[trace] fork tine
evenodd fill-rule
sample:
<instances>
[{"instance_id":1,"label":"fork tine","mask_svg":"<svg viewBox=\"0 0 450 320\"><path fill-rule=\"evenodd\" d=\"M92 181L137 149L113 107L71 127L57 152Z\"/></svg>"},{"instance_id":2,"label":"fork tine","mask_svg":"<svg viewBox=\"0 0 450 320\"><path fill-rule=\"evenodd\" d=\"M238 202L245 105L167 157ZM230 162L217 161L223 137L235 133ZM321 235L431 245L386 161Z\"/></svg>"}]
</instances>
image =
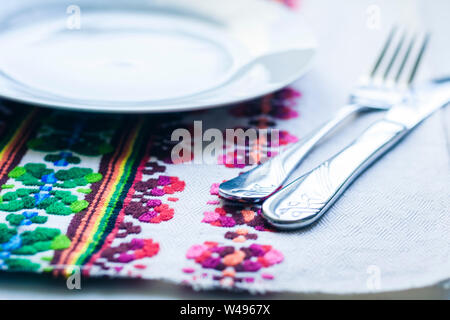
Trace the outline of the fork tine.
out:
<instances>
[{"instance_id":1,"label":"fork tine","mask_svg":"<svg viewBox=\"0 0 450 320\"><path fill-rule=\"evenodd\" d=\"M380 53L371 73L370 72L370 76L372 79L375 75L382 62L385 55L388 49L397 30L397 26L393 26L382 50Z\"/></svg>"},{"instance_id":2,"label":"fork tine","mask_svg":"<svg viewBox=\"0 0 450 320\"><path fill-rule=\"evenodd\" d=\"M415 62L408 81L408 86L413 81L417 73L417 71L422 59L429 42L430 34L428 33L426 33L421 47L419 53Z\"/></svg>"},{"instance_id":3,"label":"fork tine","mask_svg":"<svg viewBox=\"0 0 450 320\"><path fill-rule=\"evenodd\" d=\"M400 66L396 76L395 78L395 82L398 83L408 59L413 47L416 40L417 34L414 34L411 39L408 47L403 60Z\"/></svg>"},{"instance_id":4,"label":"fork tine","mask_svg":"<svg viewBox=\"0 0 450 320\"><path fill-rule=\"evenodd\" d=\"M405 30L402 34L400 39L397 45L389 63L384 73L383 78L386 80L395 62L402 47L406 37L406 32Z\"/></svg>"}]
</instances>

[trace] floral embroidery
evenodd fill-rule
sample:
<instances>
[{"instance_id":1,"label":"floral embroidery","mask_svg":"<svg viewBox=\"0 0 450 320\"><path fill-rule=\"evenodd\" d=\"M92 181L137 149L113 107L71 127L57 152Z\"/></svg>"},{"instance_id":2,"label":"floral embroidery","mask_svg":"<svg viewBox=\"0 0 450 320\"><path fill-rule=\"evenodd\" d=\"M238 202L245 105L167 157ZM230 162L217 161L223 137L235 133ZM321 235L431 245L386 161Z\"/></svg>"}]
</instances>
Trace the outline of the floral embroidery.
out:
<instances>
[{"instance_id":1,"label":"floral embroidery","mask_svg":"<svg viewBox=\"0 0 450 320\"><path fill-rule=\"evenodd\" d=\"M110 134L118 127L119 122L117 117L112 117L102 116L102 117L87 115L81 115L77 118L70 114L55 112L52 116L44 120L38 137L32 139L27 143L30 149L46 152L53 152L63 150L71 150L81 155L92 156L96 156L112 152L113 147L109 142Z\"/></svg>"},{"instance_id":2,"label":"floral embroidery","mask_svg":"<svg viewBox=\"0 0 450 320\"><path fill-rule=\"evenodd\" d=\"M264 231L269 230L269 226L265 224L265 220L261 217L260 213L260 209L256 207L247 207L241 204L227 204L216 208L212 211L204 212L204 216L201 222L207 223L213 226L220 227L231 228L236 226L245 225L252 227L259 231Z\"/></svg>"},{"instance_id":3,"label":"floral embroidery","mask_svg":"<svg viewBox=\"0 0 450 320\"><path fill-rule=\"evenodd\" d=\"M293 89L284 89L259 99L226 109L165 115L137 116L73 113L26 107L9 102L0 104L0 270L45 272L58 265L81 265L85 274L89 274L90 267L94 265L93 275L110 275L115 272L128 277L147 276L148 259L158 255L160 248L159 233L147 234L171 223L160 225L174 218L176 208L186 200L181 193L186 189L185 177L174 166L179 162L171 158L172 147L178 142L171 141L171 133L178 128L193 130L186 118L212 120L223 119L237 128L273 128L298 116L295 106L300 94ZM275 276L267 272L283 261L282 253L268 245L260 245L267 229L257 207L237 204L221 204L217 194L218 183L211 187L212 198L208 200L206 213L197 217L197 228L202 218L205 224L199 225L220 233L225 232L223 242L205 242L188 250L187 256L192 265L183 269L195 283L196 270L202 269L200 277L211 276L212 281L224 285L270 280ZM227 149L218 162L231 168L243 168L248 166L250 158L259 162L258 153L266 141L261 137L252 144L244 146L244 165L238 164L236 151ZM276 148L296 141L296 137L281 127L279 145L268 145L268 156L276 155ZM295 0L277 0L292 6ZM226 231L215 227L227 227ZM225 119L229 114L233 119Z\"/></svg>"},{"instance_id":4,"label":"floral embroidery","mask_svg":"<svg viewBox=\"0 0 450 320\"><path fill-rule=\"evenodd\" d=\"M231 228L236 226L245 225L252 227L256 230L261 231L265 231L270 230L270 228L260 214L260 208L256 206L249 206L239 203L232 203L228 202L222 205L219 199L218 189L220 184L215 183L211 186L210 191L211 195L216 196L218 200L211 200L207 202L212 205L219 205L212 211L208 211L204 212L202 222L207 223L213 226L220 227Z\"/></svg>"},{"instance_id":5,"label":"floral embroidery","mask_svg":"<svg viewBox=\"0 0 450 320\"><path fill-rule=\"evenodd\" d=\"M286 88L258 100L256 100L238 105L230 109L230 113L236 117L250 118L249 123L257 125L260 127L274 126L275 124L274 120L278 119L283 120L287 120L298 117L298 113L294 108L296 105L297 99L301 97L301 93L291 88ZM258 120L261 122L254 122Z\"/></svg>"},{"instance_id":6,"label":"floral embroidery","mask_svg":"<svg viewBox=\"0 0 450 320\"><path fill-rule=\"evenodd\" d=\"M9 173L9 177L29 188L19 188L14 191L9 191L2 196L2 201L0 204L0 211L15 212L24 209L43 209L47 214L66 215L79 212L83 210L88 206L88 202L84 199L80 199L69 191L54 189L56 188L71 189L97 182L102 178L101 174L93 173L93 169L73 167L68 170L55 170L47 168L45 164L33 163L29 163L22 167L16 167Z\"/></svg>"},{"instance_id":7,"label":"floral embroidery","mask_svg":"<svg viewBox=\"0 0 450 320\"><path fill-rule=\"evenodd\" d=\"M134 185L135 192L132 196L132 200L125 208L125 214L130 215L141 222L148 223L160 223L172 219L174 215L174 209L167 204L163 203L162 197L166 195L171 195L184 190L185 186L185 182L176 177L163 175L159 175L158 177L150 178L144 181L137 181ZM158 165L155 161L149 161L141 172L154 175L157 172L164 172L167 167Z\"/></svg>"},{"instance_id":8,"label":"floral embroidery","mask_svg":"<svg viewBox=\"0 0 450 320\"><path fill-rule=\"evenodd\" d=\"M171 136L174 130L182 128L186 129L192 133L193 129L189 124L188 126L181 122L181 117L176 114L172 114L161 116L158 115L154 116L149 125L150 129L150 136L149 138L152 143L151 153L153 157L167 164L180 164L185 155L181 154L179 159L172 157L172 148L179 142L171 140ZM194 155L192 153L185 158L192 160Z\"/></svg>"},{"instance_id":9,"label":"floral embroidery","mask_svg":"<svg viewBox=\"0 0 450 320\"><path fill-rule=\"evenodd\" d=\"M64 216L79 213L88 207L89 203L83 198L92 191L90 187L102 179L102 175L89 168L69 166L80 163L81 159L78 155L65 150L72 150L80 154L92 156L110 152L111 149L107 141L108 137L96 130L107 130L111 129L112 122L107 124L94 121L89 117L77 123L69 120L74 120L66 115L57 113L43 119L35 138L31 138L28 142L28 147L39 152L60 152L52 154L43 154L43 161L49 162L55 167L70 167L56 170L43 163L30 163L13 167L2 181L9 180L1 186L4 191L0 198L0 211L10 213L3 216L6 223L0 223L0 268L12 271L37 271L43 267L32 257L36 254L52 250L56 252L66 249L72 244L68 236L62 233L60 229L44 227L50 218L46 215L57 215ZM42 257L43 261L50 261L52 257ZM18 143L11 139L11 143Z\"/></svg>"},{"instance_id":10,"label":"floral embroidery","mask_svg":"<svg viewBox=\"0 0 450 320\"><path fill-rule=\"evenodd\" d=\"M244 229L236 229L238 230L226 232L225 234L225 238L228 239L229 239L235 242L244 242L247 240L256 240L258 237L258 235L253 233L249 233L248 230Z\"/></svg>"},{"instance_id":11,"label":"floral embroidery","mask_svg":"<svg viewBox=\"0 0 450 320\"><path fill-rule=\"evenodd\" d=\"M278 120L287 120L298 117L298 113L294 108L297 99L301 96L298 91L288 88L254 101L242 104L230 109L230 114L239 118L247 118L249 127L243 126L235 128L246 130L250 128L254 128L265 129L275 127ZM276 155L278 148L297 141L297 137L291 134L286 130L278 130L278 143L275 145L269 130L267 136L258 134L256 140L250 142L246 142L245 146L225 146L224 154L219 157L218 163L230 168L243 168L252 164L259 163L265 160Z\"/></svg>"},{"instance_id":12,"label":"floral embroidery","mask_svg":"<svg viewBox=\"0 0 450 320\"><path fill-rule=\"evenodd\" d=\"M52 250L61 250L66 248L70 245L70 241L65 234L64 236L59 229L39 227L32 231L26 231L19 233L23 220L18 223L15 219L12 219L10 214L7 219L13 227L9 228L6 224L0 224L0 269L5 269L15 271L33 271L40 268L39 263L34 263L27 259L12 257L12 255L17 256L29 256L41 252ZM33 214L27 216L33 218L39 217ZM41 220L36 223L46 223Z\"/></svg>"},{"instance_id":13,"label":"floral embroidery","mask_svg":"<svg viewBox=\"0 0 450 320\"><path fill-rule=\"evenodd\" d=\"M142 259L148 257L152 257L159 252L159 243L155 242L151 239L140 239L134 238L130 242L122 243L116 247L110 247L104 251L101 256L111 262L128 263L132 261Z\"/></svg>"},{"instance_id":14,"label":"floral embroidery","mask_svg":"<svg viewBox=\"0 0 450 320\"><path fill-rule=\"evenodd\" d=\"M255 277L249 275L282 262L284 258L283 254L269 245L262 245L254 243L250 245L246 246L227 245L216 242L207 241L202 244L191 246L186 254L186 258L194 261L204 269L210 269L215 271L210 275L214 281L218 281L223 286L232 286L236 283L241 282L255 282ZM275 278L274 276L266 273L262 273L261 278L266 280ZM195 273L195 268L184 268L183 272L188 274ZM239 229L232 232L240 237L239 233L249 235L243 230ZM230 238L231 233L226 233L225 238Z\"/></svg>"},{"instance_id":15,"label":"floral embroidery","mask_svg":"<svg viewBox=\"0 0 450 320\"><path fill-rule=\"evenodd\" d=\"M79 157L75 156L70 152L61 152L58 154L49 154L44 157L45 162L46 161L51 162L56 166L62 166L62 167L66 166L70 164L78 164L82 161Z\"/></svg>"},{"instance_id":16,"label":"floral embroidery","mask_svg":"<svg viewBox=\"0 0 450 320\"><path fill-rule=\"evenodd\" d=\"M42 116L33 119L23 131L31 132L30 137L21 142L29 148L21 147L18 139L11 147L3 142L0 148L22 150L0 158L3 168L7 168L0 177L1 192L0 211L0 269L18 271L46 271L57 265L81 265L84 273L96 275L118 273L129 277L154 276L146 258L153 258L159 254L161 239L157 239L157 224L168 222L176 215L175 208L186 200L181 194L187 187L182 174L174 174L175 165L169 157L173 144L169 135L175 128L188 127L179 121L180 115L158 116L146 118L91 115L74 115L61 112L42 112ZM263 231L269 230L261 216L258 207L221 202L218 196L218 184L212 184L210 192L213 197L208 199L207 210L199 220L218 232L223 232L224 241L204 243L188 250L187 259L194 264L183 269L186 274L192 274L191 280L207 277L214 283L226 286L270 280L275 278L270 269L284 261L283 253L268 245L261 245L256 242L265 243ZM298 97L293 90L283 90L270 96L243 106L220 110L219 115L231 112L242 125L236 128L268 128L277 126L283 121L298 116L291 103ZM281 130L279 144L284 146L297 140L286 130ZM246 157L254 156L263 141L258 140L256 144L246 146ZM275 145L269 145L269 157L274 155ZM226 227L225 232L215 227ZM7 132L10 138L15 132ZM233 163L230 167L239 167Z\"/></svg>"},{"instance_id":17,"label":"floral embroidery","mask_svg":"<svg viewBox=\"0 0 450 320\"><path fill-rule=\"evenodd\" d=\"M141 233L141 226L135 225L134 226L133 222L122 222L119 227L119 231L120 231L116 236L116 238L124 238L131 234L137 234Z\"/></svg>"}]
</instances>

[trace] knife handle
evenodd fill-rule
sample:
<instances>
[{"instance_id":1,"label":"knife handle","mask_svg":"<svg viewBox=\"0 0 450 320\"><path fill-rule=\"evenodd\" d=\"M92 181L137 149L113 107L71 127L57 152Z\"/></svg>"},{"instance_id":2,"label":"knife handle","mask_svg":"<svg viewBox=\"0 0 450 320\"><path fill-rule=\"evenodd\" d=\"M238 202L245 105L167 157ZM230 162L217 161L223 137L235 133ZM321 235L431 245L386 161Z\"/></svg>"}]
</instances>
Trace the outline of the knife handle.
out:
<instances>
[{"instance_id":1,"label":"knife handle","mask_svg":"<svg viewBox=\"0 0 450 320\"><path fill-rule=\"evenodd\" d=\"M269 223L280 229L293 229L307 226L319 219L342 193L357 177L361 173L379 157L399 141L409 130L401 124L384 120L380 120L371 126L356 140L343 150L308 173L302 176L267 199L263 204L262 213Z\"/></svg>"}]
</instances>

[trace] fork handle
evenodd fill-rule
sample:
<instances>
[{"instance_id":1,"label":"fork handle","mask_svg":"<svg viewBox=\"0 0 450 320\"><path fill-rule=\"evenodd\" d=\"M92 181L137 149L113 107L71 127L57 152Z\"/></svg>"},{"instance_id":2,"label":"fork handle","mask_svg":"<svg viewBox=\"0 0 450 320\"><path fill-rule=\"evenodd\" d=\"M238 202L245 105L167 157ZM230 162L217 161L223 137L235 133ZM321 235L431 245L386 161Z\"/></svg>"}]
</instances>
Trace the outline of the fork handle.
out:
<instances>
[{"instance_id":1,"label":"fork handle","mask_svg":"<svg viewBox=\"0 0 450 320\"><path fill-rule=\"evenodd\" d=\"M351 183L371 164L400 140L409 130L403 125L385 120L380 120L367 129L359 138L343 150L308 173L299 178L264 201L262 215L274 226L283 229L294 229L309 225L321 217Z\"/></svg>"}]
</instances>

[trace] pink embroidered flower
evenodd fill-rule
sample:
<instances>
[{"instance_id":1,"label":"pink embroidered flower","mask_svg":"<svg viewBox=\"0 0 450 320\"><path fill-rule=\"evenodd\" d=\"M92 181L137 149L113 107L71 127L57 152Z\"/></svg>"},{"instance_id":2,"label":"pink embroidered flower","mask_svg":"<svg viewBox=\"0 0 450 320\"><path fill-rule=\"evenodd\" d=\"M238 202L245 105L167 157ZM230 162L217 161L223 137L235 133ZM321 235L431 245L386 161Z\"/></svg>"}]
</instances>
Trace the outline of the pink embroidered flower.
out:
<instances>
[{"instance_id":1,"label":"pink embroidered flower","mask_svg":"<svg viewBox=\"0 0 450 320\"><path fill-rule=\"evenodd\" d=\"M257 257L262 256L265 254L265 251L261 245L255 244L251 244L249 248L250 249L252 254Z\"/></svg>"},{"instance_id":2,"label":"pink embroidered flower","mask_svg":"<svg viewBox=\"0 0 450 320\"><path fill-rule=\"evenodd\" d=\"M214 209L214 214L210 211L204 212L204 217L202 220L203 223L207 223L214 226L228 228L233 227L239 225L246 225L254 228L259 231L264 231L269 230L264 220L259 213L259 208L253 207L248 207L242 204L235 204L229 205L227 204L222 207L218 207Z\"/></svg>"},{"instance_id":3,"label":"pink embroidered flower","mask_svg":"<svg viewBox=\"0 0 450 320\"><path fill-rule=\"evenodd\" d=\"M155 188L151 190L151 195L154 196L163 196L165 193L163 189Z\"/></svg>"},{"instance_id":4,"label":"pink embroidered flower","mask_svg":"<svg viewBox=\"0 0 450 320\"><path fill-rule=\"evenodd\" d=\"M200 256L207 250L208 250L208 246L204 245L193 245L188 251L186 255L187 258L190 259L194 259Z\"/></svg>"},{"instance_id":5,"label":"pink embroidered flower","mask_svg":"<svg viewBox=\"0 0 450 320\"><path fill-rule=\"evenodd\" d=\"M283 261L284 257L282 253L274 249L269 250L264 256L264 259L271 265L277 264Z\"/></svg>"},{"instance_id":6,"label":"pink embroidered flower","mask_svg":"<svg viewBox=\"0 0 450 320\"><path fill-rule=\"evenodd\" d=\"M129 250L135 250L140 249L144 247L145 243L143 239L138 239L134 238L136 239L132 239L130 244L129 246Z\"/></svg>"},{"instance_id":7,"label":"pink embroidered flower","mask_svg":"<svg viewBox=\"0 0 450 320\"><path fill-rule=\"evenodd\" d=\"M295 136L286 131L282 130L281 132L280 130L279 140L279 144L282 145L286 145L292 143L294 143L298 141L298 138ZM274 156L275 154L271 155Z\"/></svg>"},{"instance_id":8,"label":"pink embroidered flower","mask_svg":"<svg viewBox=\"0 0 450 320\"><path fill-rule=\"evenodd\" d=\"M140 216L138 220L142 222L151 222L152 219L157 216L157 212L155 211L150 211Z\"/></svg>"},{"instance_id":9,"label":"pink embroidered flower","mask_svg":"<svg viewBox=\"0 0 450 320\"><path fill-rule=\"evenodd\" d=\"M216 212L204 212L204 217L202 221L202 222L209 223L216 221L221 216Z\"/></svg>"},{"instance_id":10,"label":"pink embroidered flower","mask_svg":"<svg viewBox=\"0 0 450 320\"><path fill-rule=\"evenodd\" d=\"M271 274L266 273L262 273L261 276L263 279L269 280L273 280L274 278L275 277Z\"/></svg>"},{"instance_id":11,"label":"pink embroidered flower","mask_svg":"<svg viewBox=\"0 0 450 320\"><path fill-rule=\"evenodd\" d=\"M219 185L221 184L217 183L216 183L212 184L212 185L210 189L210 194L213 195L219 195Z\"/></svg>"},{"instance_id":12,"label":"pink embroidered flower","mask_svg":"<svg viewBox=\"0 0 450 320\"><path fill-rule=\"evenodd\" d=\"M236 223L235 221L232 217L224 216L220 216L219 219L220 222L223 227L228 227L226 228L233 227L237 224Z\"/></svg>"},{"instance_id":13,"label":"pink embroidered flower","mask_svg":"<svg viewBox=\"0 0 450 320\"><path fill-rule=\"evenodd\" d=\"M170 182L170 177L168 176L159 176L158 181L158 185L163 186L169 185L171 181Z\"/></svg>"},{"instance_id":14,"label":"pink embroidered flower","mask_svg":"<svg viewBox=\"0 0 450 320\"><path fill-rule=\"evenodd\" d=\"M195 271L195 269L193 268L184 268L181 270L185 273L194 273Z\"/></svg>"},{"instance_id":15,"label":"pink embroidered flower","mask_svg":"<svg viewBox=\"0 0 450 320\"><path fill-rule=\"evenodd\" d=\"M151 257L155 255L159 252L159 243L155 242L151 239L145 239L133 238L130 242L126 243L122 243L115 247L110 247L102 252L101 256L112 262L127 263L147 257ZM121 272L121 269L116 271ZM115 256L120 255L117 257Z\"/></svg>"},{"instance_id":16,"label":"pink embroidered flower","mask_svg":"<svg viewBox=\"0 0 450 320\"><path fill-rule=\"evenodd\" d=\"M162 203L162 201L158 199L152 199L148 201L147 204L148 207L153 208L161 205Z\"/></svg>"},{"instance_id":17,"label":"pink embroidered flower","mask_svg":"<svg viewBox=\"0 0 450 320\"><path fill-rule=\"evenodd\" d=\"M225 233L225 238L228 239L232 240L234 242L240 243L244 242L248 240L255 240L258 238L257 234L253 234L248 232L248 230L244 229L238 229L233 232L234 231L229 231Z\"/></svg>"},{"instance_id":18,"label":"pink embroidered flower","mask_svg":"<svg viewBox=\"0 0 450 320\"><path fill-rule=\"evenodd\" d=\"M243 267L245 271L249 272L253 272L258 271L262 267L260 263L254 261L248 260L247 260L243 263Z\"/></svg>"}]
</instances>

